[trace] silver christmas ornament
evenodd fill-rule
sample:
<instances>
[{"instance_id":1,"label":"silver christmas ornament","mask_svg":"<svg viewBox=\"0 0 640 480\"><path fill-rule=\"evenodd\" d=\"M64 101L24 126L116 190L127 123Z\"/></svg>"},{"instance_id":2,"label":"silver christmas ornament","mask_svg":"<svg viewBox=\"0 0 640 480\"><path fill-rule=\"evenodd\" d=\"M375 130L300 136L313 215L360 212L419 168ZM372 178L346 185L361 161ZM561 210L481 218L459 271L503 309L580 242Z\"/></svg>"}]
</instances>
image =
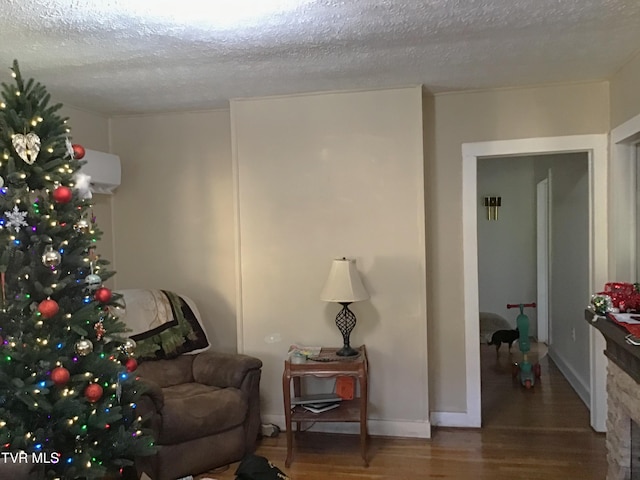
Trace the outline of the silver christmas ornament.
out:
<instances>
[{"instance_id":1,"label":"silver christmas ornament","mask_svg":"<svg viewBox=\"0 0 640 480\"><path fill-rule=\"evenodd\" d=\"M136 342L129 338L125 340L125 341L121 348L125 354L130 356L134 353L136 346Z\"/></svg>"},{"instance_id":2,"label":"silver christmas ornament","mask_svg":"<svg viewBox=\"0 0 640 480\"><path fill-rule=\"evenodd\" d=\"M74 153L73 146L69 138L67 137L65 140L65 144L67 152L67 156L72 159L74 158Z\"/></svg>"},{"instance_id":3,"label":"silver christmas ornament","mask_svg":"<svg viewBox=\"0 0 640 480\"><path fill-rule=\"evenodd\" d=\"M93 345L91 341L87 339L82 338L75 343L74 347L77 354L81 356L85 356L89 354L93 351Z\"/></svg>"},{"instance_id":4,"label":"silver christmas ornament","mask_svg":"<svg viewBox=\"0 0 640 480\"><path fill-rule=\"evenodd\" d=\"M87 287L91 290L97 289L101 284L102 280L100 276L95 274L89 274L85 279L85 283Z\"/></svg>"},{"instance_id":5,"label":"silver christmas ornament","mask_svg":"<svg viewBox=\"0 0 640 480\"><path fill-rule=\"evenodd\" d=\"M60 264L62 259L61 255L58 251L54 250L52 246L48 246L42 256L42 262L45 266L50 267L54 267Z\"/></svg>"},{"instance_id":6,"label":"silver christmas ornament","mask_svg":"<svg viewBox=\"0 0 640 480\"><path fill-rule=\"evenodd\" d=\"M78 232L82 233L86 233L90 228L90 222L85 218L80 218L77 222L74 227Z\"/></svg>"},{"instance_id":7,"label":"silver christmas ornament","mask_svg":"<svg viewBox=\"0 0 640 480\"><path fill-rule=\"evenodd\" d=\"M9 211L4 211L5 219L5 227L14 229L16 233L20 231L20 229L24 227L28 227L29 225L25 219L28 214L26 211L20 211L17 205L14 205L13 209Z\"/></svg>"}]
</instances>

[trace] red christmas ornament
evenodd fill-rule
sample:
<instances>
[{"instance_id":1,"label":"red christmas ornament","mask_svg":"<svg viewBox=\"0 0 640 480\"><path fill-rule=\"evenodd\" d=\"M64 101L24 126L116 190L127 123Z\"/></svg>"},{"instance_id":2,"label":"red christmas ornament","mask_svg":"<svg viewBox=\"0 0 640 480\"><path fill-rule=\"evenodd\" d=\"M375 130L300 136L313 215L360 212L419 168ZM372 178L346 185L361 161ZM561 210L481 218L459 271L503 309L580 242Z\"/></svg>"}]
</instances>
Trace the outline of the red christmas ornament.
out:
<instances>
[{"instance_id":1,"label":"red christmas ornament","mask_svg":"<svg viewBox=\"0 0 640 480\"><path fill-rule=\"evenodd\" d=\"M106 303L110 301L112 297L112 293L111 290L105 287L100 287L102 288L97 289L94 295L94 298L98 301L102 303Z\"/></svg>"},{"instance_id":2,"label":"red christmas ornament","mask_svg":"<svg viewBox=\"0 0 640 480\"><path fill-rule=\"evenodd\" d=\"M69 381L70 377L70 372L66 368L62 367L57 367L52 370L51 374L51 378L55 385L59 386L63 386Z\"/></svg>"},{"instance_id":3,"label":"red christmas ornament","mask_svg":"<svg viewBox=\"0 0 640 480\"><path fill-rule=\"evenodd\" d=\"M126 360L125 365L126 369L128 372L132 372L136 370L138 366L138 362L133 358L130 358Z\"/></svg>"},{"instance_id":4,"label":"red christmas ornament","mask_svg":"<svg viewBox=\"0 0 640 480\"><path fill-rule=\"evenodd\" d=\"M49 299L44 299L38 306L38 310L44 318L50 318L54 316L58 313L59 307L56 301Z\"/></svg>"},{"instance_id":5,"label":"red christmas ornament","mask_svg":"<svg viewBox=\"0 0 640 480\"><path fill-rule=\"evenodd\" d=\"M72 198L73 192L69 187L63 186L59 186L54 190L53 195L53 199L58 203L64 204L69 202Z\"/></svg>"},{"instance_id":6,"label":"red christmas ornament","mask_svg":"<svg viewBox=\"0 0 640 480\"><path fill-rule=\"evenodd\" d=\"M84 147L78 144L72 144L72 148L74 153L74 158L79 160L83 158L84 157L86 152Z\"/></svg>"},{"instance_id":7,"label":"red christmas ornament","mask_svg":"<svg viewBox=\"0 0 640 480\"><path fill-rule=\"evenodd\" d=\"M85 396L89 402L94 403L98 401L102 397L103 393L103 388L98 384L94 383L87 386L84 392Z\"/></svg>"}]
</instances>

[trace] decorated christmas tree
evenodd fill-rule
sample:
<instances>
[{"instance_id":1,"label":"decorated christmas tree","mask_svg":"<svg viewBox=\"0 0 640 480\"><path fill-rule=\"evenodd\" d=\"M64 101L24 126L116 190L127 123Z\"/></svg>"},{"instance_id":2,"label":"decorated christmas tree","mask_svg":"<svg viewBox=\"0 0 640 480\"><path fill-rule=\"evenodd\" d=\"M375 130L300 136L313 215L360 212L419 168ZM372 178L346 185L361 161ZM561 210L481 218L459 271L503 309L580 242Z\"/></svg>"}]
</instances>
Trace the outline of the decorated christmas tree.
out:
<instances>
[{"instance_id":1,"label":"decorated christmas tree","mask_svg":"<svg viewBox=\"0 0 640 480\"><path fill-rule=\"evenodd\" d=\"M88 177L80 172L85 148L71 142L67 119L59 116L60 104L50 105L50 96L43 85L32 80L24 81L15 61L11 69L14 82L2 84L0 108L0 442L5 463L15 457L7 453L25 452L31 462L42 463L47 478L72 479L91 479L117 476L136 456L154 453L153 439L143 429L135 406L143 387L135 377L134 342L125 336L126 326L117 318L118 297L102 284L114 273L108 270L108 262L97 255L96 245L100 232L93 216Z\"/></svg>"}]
</instances>

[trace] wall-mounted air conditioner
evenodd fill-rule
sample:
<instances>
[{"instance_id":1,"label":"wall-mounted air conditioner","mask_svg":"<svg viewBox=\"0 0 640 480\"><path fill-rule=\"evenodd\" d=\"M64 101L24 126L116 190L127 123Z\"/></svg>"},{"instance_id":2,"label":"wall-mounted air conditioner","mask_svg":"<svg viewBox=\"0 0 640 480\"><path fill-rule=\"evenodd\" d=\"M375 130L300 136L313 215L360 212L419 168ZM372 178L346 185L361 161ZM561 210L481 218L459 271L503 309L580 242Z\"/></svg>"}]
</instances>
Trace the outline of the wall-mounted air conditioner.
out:
<instances>
[{"instance_id":1,"label":"wall-mounted air conditioner","mask_svg":"<svg viewBox=\"0 0 640 480\"><path fill-rule=\"evenodd\" d=\"M121 184L121 167L120 158L116 155L88 149L85 149L85 156L81 159L87 162L79 171L91 177L90 182L92 193L109 194L113 194L115 189Z\"/></svg>"}]
</instances>

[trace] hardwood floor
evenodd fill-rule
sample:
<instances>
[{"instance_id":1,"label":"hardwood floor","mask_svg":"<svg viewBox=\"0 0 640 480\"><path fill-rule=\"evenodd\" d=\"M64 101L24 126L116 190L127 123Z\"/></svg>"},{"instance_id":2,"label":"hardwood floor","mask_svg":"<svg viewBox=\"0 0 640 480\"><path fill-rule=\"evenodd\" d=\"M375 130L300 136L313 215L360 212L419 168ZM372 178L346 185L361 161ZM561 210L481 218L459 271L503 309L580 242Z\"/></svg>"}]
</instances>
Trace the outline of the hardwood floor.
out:
<instances>
[{"instance_id":1,"label":"hardwood floor","mask_svg":"<svg viewBox=\"0 0 640 480\"><path fill-rule=\"evenodd\" d=\"M293 480L410 479L547 480L603 480L606 476L605 436L592 431L589 425L589 412L550 360L542 358L542 378L532 389L526 390L513 380L511 373L511 360L504 345L496 358L495 348L482 345L483 425L481 429L433 428L432 439L414 439L371 437L369 449L370 467L363 467L360 460L358 437L305 432L295 437L294 458L291 467L285 469L286 440L284 435L262 439L256 453L267 458ZM222 480L235 479L236 462L223 472L213 472L195 477Z\"/></svg>"}]
</instances>

